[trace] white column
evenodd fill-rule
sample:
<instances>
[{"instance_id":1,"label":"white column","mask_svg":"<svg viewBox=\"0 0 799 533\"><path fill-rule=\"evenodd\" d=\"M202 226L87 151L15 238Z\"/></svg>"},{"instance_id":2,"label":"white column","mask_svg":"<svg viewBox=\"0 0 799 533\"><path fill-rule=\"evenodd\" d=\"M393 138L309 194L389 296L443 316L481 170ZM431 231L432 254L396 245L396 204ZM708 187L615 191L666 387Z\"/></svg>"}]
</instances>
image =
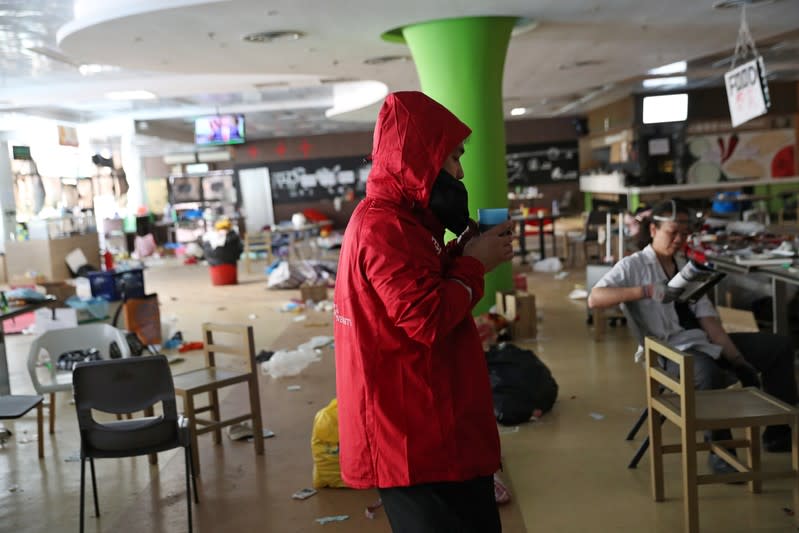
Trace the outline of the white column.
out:
<instances>
[{"instance_id":1,"label":"white column","mask_svg":"<svg viewBox=\"0 0 799 533\"><path fill-rule=\"evenodd\" d=\"M9 151L8 141L0 141L0 247L0 251L5 252L5 241L12 238L16 231L16 208L13 190L13 176Z\"/></svg>"}]
</instances>

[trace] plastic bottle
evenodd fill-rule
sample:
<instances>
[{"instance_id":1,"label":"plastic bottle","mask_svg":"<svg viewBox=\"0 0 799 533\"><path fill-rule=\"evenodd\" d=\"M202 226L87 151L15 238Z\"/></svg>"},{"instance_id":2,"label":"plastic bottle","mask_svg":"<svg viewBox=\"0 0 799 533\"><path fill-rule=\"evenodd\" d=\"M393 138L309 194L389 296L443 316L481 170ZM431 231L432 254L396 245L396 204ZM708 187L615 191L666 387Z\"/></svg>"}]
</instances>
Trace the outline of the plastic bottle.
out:
<instances>
[{"instance_id":1,"label":"plastic bottle","mask_svg":"<svg viewBox=\"0 0 799 533\"><path fill-rule=\"evenodd\" d=\"M552 201L552 205L551 212L553 216L559 216L560 212L559 211L559 204L557 199L553 199Z\"/></svg>"},{"instance_id":2,"label":"plastic bottle","mask_svg":"<svg viewBox=\"0 0 799 533\"><path fill-rule=\"evenodd\" d=\"M114 261L113 256L110 251L106 249L103 254L104 268L105 271L110 271L114 269Z\"/></svg>"}]
</instances>

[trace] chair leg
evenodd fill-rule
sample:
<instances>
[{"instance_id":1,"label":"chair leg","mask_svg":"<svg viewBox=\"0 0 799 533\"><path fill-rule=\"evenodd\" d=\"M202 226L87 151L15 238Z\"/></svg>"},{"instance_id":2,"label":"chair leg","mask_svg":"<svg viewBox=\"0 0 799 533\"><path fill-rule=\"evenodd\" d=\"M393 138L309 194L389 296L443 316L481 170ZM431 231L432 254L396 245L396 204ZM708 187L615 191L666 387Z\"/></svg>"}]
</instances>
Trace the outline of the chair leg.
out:
<instances>
[{"instance_id":1,"label":"chair leg","mask_svg":"<svg viewBox=\"0 0 799 533\"><path fill-rule=\"evenodd\" d=\"M211 409L211 413L214 421L218 423L221 419L220 410L219 396L217 390L209 391L209 400ZM213 431L213 440L215 444L221 444L222 438L221 428L217 428L217 429Z\"/></svg>"},{"instance_id":2,"label":"chair leg","mask_svg":"<svg viewBox=\"0 0 799 533\"><path fill-rule=\"evenodd\" d=\"M98 517L100 516L96 478L95 472L94 461L92 457L89 458L92 480L93 493L95 512L95 516Z\"/></svg>"},{"instance_id":3,"label":"chair leg","mask_svg":"<svg viewBox=\"0 0 799 533\"><path fill-rule=\"evenodd\" d=\"M250 397L252 420L254 442L256 454L260 455L264 455L264 448L263 429L260 404L260 399L258 389L258 382L257 373L253 373L248 381Z\"/></svg>"},{"instance_id":4,"label":"chair leg","mask_svg":"<svg viewBox=\"0 0 799 533\"><path fill-rule=\"evenodd\" d=\"M193 465L193 462L190 462L191 470L190 469L191 475L191 479L195 503L199 505L199 498L197 488L196 480L196 476ZM189 445L186 452L191 459L192 457L191 444Z\"/></svg>"},{"instance_id":5,"label":"chair leg","mask_svg":"<svg viewBox=\"0 0 799 533\"><path fill-rule=\"evenodd\" d=\"M651 446L650 466L651 472L653 500L658 501L664 501L664 496L663 456L662 449L662 423L656 423L655 417L660 415L654 411L650 407L648 420L649 432L649 439Z\"/></svg>"},{"instance_id":6,"label":"chair leg","mask_svg":"<svg viewBox=\"0 0 799 533\"><path fill-rule=\"evenodd\" d=\"M80 501L79 524L79 529L80 533L84 533L84 518L85 496L85 459L82 455L81 460L81 467L80 490Z\"/></svg>"},{"instance_id":7,"label":"chair leg","mask_svg":"<svg viewBox=\"0 0 799 533\"><path fill-rule=\"evenodd\" d=\"M185 474L187 502L187 507L188 529L189 533L193 533L192 520L192 501L190 477L191 475L191 460L189 447L184 448L185 466Z\"/></svg>"},{"instance_id":8,"label":"chair leg","mask_svg":"<svg viewBox=\"0 0 799 533\"><path fill-rule=\"evenodd\" d=\"M185 415L188 420L190 433L189 435L193 467L194 476L200 476L200 468L198 450L198 444L194 408L194 397L190 394L186 394L184 398L184 403Z\"/></svg>"},{"instance_id":9,"label":"chair leg","mask_svg":"<svg viewBox=\"0 0 799 533\"><path fill-rule=\"evenodd\" d=\"M633 440L635 436L640 428L646 421L648 417L648 408L645 408L634 425L627 435L625 440L629 441Z\"/></svg>"},{"instance_id":10,"label":"chair leg","mask_svg":"<svg viewBox=\"0 0 799 533\"><path fill-rule=\"evenodd\" d=\"M158 465L158 458L157 453L148 454L149 465ZM155 413L154 412L154 408L152 406L145 408L144 413L144 417L153 417ZM128 419L132 419L132 415L133 414L129 413L126 415Z\"/></svg>"},{"instance_id":11,"label":"chair leg","mask_svg":"<svg viewBox=\"0 0 799 533\"><path fill-rule=\"evenodd\" d=\"M37 429L38 453L39 459L44 458L44 442L43 431L44 427L43 420L43 401L37 405Z\"/></svg>"},{"instance_id":12,"label":"chair leg","mask_svg":"<svg viewBox=\"0 0 799 533\"><path fill-rule=\"evenodd\" d=\"M799 472L799 417L795 417L792 426L792 468L794 472ZM795 474L793 481L793 489L794 509L799 509L799 474ZM799 513L795 513L794 516L795 525L799 528ZM797 219L799 222L799 213L797 213L798 217Z\"/></svg>"},{"instance_id":13,"label":"chair leg","mask_svg":"<svg viewBox=\"0 0 799 533\"><path fill-rule=\"evenodd\" d=\"M54 435L55 425L56 409L55 394L54 392L50 392L49 415L49 433Z\"/></svg>"},{"instance_id":14,"label":"chair leg","mask_svg":"<svg viewBox=\"0 0 799 533\"><path fill-rule=\"evenodd\" d=\"M683 483L685 533L699 533L698 500L696 436L695 432L692 428L681 427Z\"/></svg>"},{"instance_id":15,"label":"chair leg","mask_svg":"<svg viewBox=\"0 0 799 533\"><path fill-rule=\"evenodd\" d=\"M747 447L748 465L751 472L759 472L761 469L761 456L760 433L760 427L746 427L746 435L750 445ZM762 488L762 481L758 480L750 480L748 484L750 492L755 493L760 493Z\"/></svg>"},{"instance_id":16,"label":"chair leg","mask_svg":"<svg viewBox=\"0 0 799 533\"><path fill-rule=\"evenodd\" d=\"M628 469L635 469L643 456L646 452L649 447L650 443L650 438L648 435L642 442L635 454L628 465ZM660 425L662 426L666 419L661 414L660 419Z\"/></svg>"}]
</instances>

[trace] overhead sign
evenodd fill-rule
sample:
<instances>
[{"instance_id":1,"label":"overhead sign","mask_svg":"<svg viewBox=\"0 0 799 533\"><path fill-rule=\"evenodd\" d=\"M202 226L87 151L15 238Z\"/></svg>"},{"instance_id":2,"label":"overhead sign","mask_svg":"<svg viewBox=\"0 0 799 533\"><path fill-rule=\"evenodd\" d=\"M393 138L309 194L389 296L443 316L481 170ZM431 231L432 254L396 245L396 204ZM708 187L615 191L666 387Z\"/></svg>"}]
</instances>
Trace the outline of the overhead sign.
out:
<instances>
[{"instance_id":1,"label":"overhead sign","mask_svg":"<svg viewBox=\"0 0 799 533\"><path fill-rule=\"evenodd\" d=\"M725 74L725 83L728 99L728 103L733 127L736 127L756 117L766 114L771 104L765 74L765 67L762 57L758 56L757 58L733 69Z\"/></svg>"}]
</instances>

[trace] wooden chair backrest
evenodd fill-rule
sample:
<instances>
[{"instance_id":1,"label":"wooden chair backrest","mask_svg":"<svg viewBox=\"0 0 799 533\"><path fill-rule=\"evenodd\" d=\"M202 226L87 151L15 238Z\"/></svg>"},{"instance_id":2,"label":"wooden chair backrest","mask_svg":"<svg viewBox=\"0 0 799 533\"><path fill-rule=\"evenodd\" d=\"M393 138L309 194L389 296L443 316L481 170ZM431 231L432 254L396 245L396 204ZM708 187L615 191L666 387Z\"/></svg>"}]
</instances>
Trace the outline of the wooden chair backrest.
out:
<instances>
[{"instance_id":1,"label":"wooden chair backrest","mask_svg":"<svg viewBox=\"0 0 799 533\"><path fill-rule=\"evenodd\" d=\"M694 360L692 355L676 349L652 337L647 336L644 340L646 374L647 380L647 396L649 403L656 405L660 403L658 397L670 392L680 397L681 417L686 424L693 419L695 411L694 366ZM658 360L658 355L677 365L679 369L679 376L676 380L663 369Z\"/></svg>"},{"instance_id":2,"label":"wooden chair backrest","mask_svg":"<svg viewBox=\"0 0 799 533\"><path fill-rule=\"evenodd\" d=\"M216 367L216 354L225 354L245 357L249 372L254 372L256 368L254 339L252 326L211 323L203 323L202 328L203 332L205 361L207 367ZM226 344L217 343L219 335L224 336Z\"/></svg>"}]
</instances>

